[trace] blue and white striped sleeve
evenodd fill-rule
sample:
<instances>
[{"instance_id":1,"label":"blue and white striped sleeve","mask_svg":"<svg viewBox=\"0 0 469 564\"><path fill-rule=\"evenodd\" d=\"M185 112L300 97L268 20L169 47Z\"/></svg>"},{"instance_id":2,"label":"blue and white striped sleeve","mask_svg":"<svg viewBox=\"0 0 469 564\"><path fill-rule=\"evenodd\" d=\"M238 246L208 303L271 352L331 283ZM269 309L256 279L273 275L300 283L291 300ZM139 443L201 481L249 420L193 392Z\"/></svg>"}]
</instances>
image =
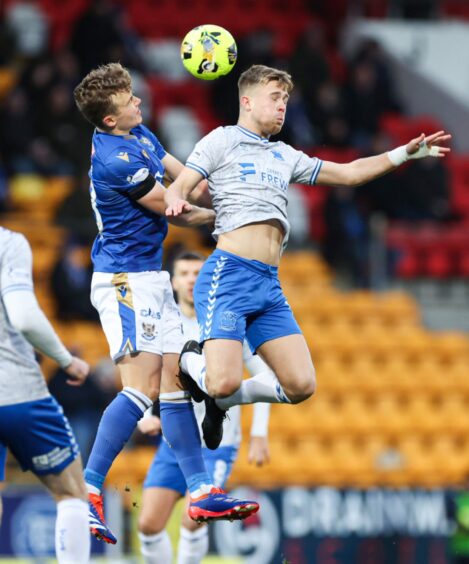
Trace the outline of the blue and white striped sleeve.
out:
<instances>
[{"instance_id":1,"label":"blue and white striped sleeve","mask_svg":"<svg viewBox=\"0 0 469 564\"><path fill-rule=\"evenodd\" d=\"M324 162L316 157L311 157L300 151L295 151L297 159L292 175L291 181L295 183L304 184L315 185L318 176L323 163Z\"/></svg>"}]
</instances>

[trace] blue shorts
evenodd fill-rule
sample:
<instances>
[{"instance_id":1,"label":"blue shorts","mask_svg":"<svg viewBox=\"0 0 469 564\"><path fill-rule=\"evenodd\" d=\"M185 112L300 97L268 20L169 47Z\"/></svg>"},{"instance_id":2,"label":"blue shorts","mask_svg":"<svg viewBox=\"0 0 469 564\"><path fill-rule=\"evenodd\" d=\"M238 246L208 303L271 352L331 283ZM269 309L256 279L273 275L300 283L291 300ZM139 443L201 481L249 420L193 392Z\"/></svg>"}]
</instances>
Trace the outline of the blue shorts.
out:
<instances>
[{"instance_id":1,"label":"blue shorts","mask_svg":"<svg viewBox=\"0 0 469 564\"><path fill-rule=\"evenodd\" d=\"M178 465L175 455L165 440L163 440L155 455L151 465L146 476L143 487L165 488L178 492L184 497L187 487L184 476ZM222 446L215 450L211 450L206 448L202 449L203 456L208 473L211 478L214 485L223 488L231 472L232 466L237 456L238 448L233 446Z\"/></svg>"},{"instance_id":2,"label":"blue shorts","mask_svg":"<svg viewBox=\"0 0 469 564\"><path fill-rule=\"evenodd\" d=\"M243 341L246 337L253 351L265 342L274 339L293 334L302 334L282 290L278 277L278 268L258 261L245 259L231 253L216 249L203 265L194 288L194 300L197 317L201 331L199 339L200 343L210 339L227 339Z\"/></svg>"},{"instance_id":3,"label":"blue shorts","mask_svg":"<svg viewBox=\"0 0 469 564\"><path fill-rule=\"evenodd\" d=\"M49 395L46 399L4 406L0 406L0 448L8 447L19 463L24 471L30 470L38 475L53 474L59 473L76 459L79 451L73 432L63 412L62 408L53 397Z\"/></svg>"}]
</instances>

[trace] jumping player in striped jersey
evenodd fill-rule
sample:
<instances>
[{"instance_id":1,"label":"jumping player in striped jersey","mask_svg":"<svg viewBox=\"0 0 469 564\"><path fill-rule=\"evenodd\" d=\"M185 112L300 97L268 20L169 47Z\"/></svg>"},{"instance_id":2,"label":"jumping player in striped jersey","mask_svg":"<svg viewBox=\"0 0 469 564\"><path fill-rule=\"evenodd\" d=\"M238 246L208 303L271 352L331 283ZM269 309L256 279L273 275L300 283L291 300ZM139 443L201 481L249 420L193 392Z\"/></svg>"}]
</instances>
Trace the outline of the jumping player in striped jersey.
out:
<instances>
[{"instance_id":1,"label":"jumping player in striped jersey","mask_svg":"<svg viewBox=\"0 0 469 564\"><path fill-rule=\"evenodd\" d=\"M165 564L173 561L171 541L165 528L176 502L186 494L186 484L176 459L167 443L163 440L160 445L145 479L142 507L139 520L139 535L141 543L141 551L146 564ZM190 339L198 339L199 329L195 313L193 297L193 289L196 279L205 259L201 254L190 252L183 252L174 259L172 283L180 309L185 338ZM214 484L222 488L229 477L232 466L237 456L241 439L240 416L240 406L236 406L229 410L228 416L224 421L223 441L217 450L203 449L203 454L208 471ZM184 514L182 518L178 548L177 564L199 564L208 551L208 530L206 525L194 522ZM261 465L269 459L267 436L270 404L256 403L254 409L249 449L249 461ZM252 376L270 371L257 355L253 355L246 344L245 349L245 358L246 366ZM150 434L158 434L160 427L159 417L149 416L142 419L139 423L140 431ZM200 427L205 414L204 404L195 404L195 412Z\"/></svg>"},{"instance_id":2,"label":"jumping player in striped jersey","mask_svg":"<svg viewBox=\"0 0 469 564\"><path fill-rule=\"evenodd\" d=\"M3 482L5 475L5 460L6 448L10 449L24 471L31 470L49 490L57 504L57 514L55 536L55 546L57 559L60 564L83 564L89 562L90 542L88 518L87 493L83 478L81 458L75 438L61 407L50 394L34 354L34 348L56 361L70 377L67 381L70 385L82 385L89 372L89 365L79 358L72 356L62 343L37 303L34 293L32 275L32 254L29 244L23 235L0 227L0 478Z\"/></svg>"},{"instance_id":3,"label":"jumping player in striped jersey","mask_svg":"<svg viewBox=\"0 0 469 564\"><path fill-rule=\"evenodd\" d=\"M93 137L90 176L90 193L99 231L92 250L94 270L90 299L99 313L102 326L121 377L123 389L105 410L85 471L85 479L89 492L91 532L108 543L115 543L116 539L104 522L102 486L110 467L135 428L138 421L159 395L163 432L178 460L191 494L189 513L200 519L235 519L244 518L258 509L257 503L234 500L213 487L202 458L200 438L189 394L181 390L177 377L177 365L183 342L179 311L174 301L168 273L162 270L162 245L167 233L165 213L163 178L174 179L183 167L179 161L166 152L154 134L142 124L139 98L133 94L130 74L119 63L111 63L91 71L75 89L75 100L83 116L96 127ZM176 218L176 223L191 226L214 223L214 211L195 206L184 218Z\"/></svg>"},{"instance_id":4,"label":"jumping player in striped jersey","mask_svg":"<svg viewBox=\"0 0 469 564\"><path fill-rule=\"evenodd\" d=\"M428 157L444 157L450 149L442 146L451 136L442 131L426 136L422 134L407 144L384 154L356 160L346 164L327 162L307 155L282 142L271 141L270 137L282 130L289 97L293 84L289 73L261 65L254 65L241 74L238 84L240 111L237 125L217 128L202 139L194 148L183 171L168 189L165 196L167 217L181 217L192 210L187 198L201 180L206 178L216 215L214 235L218 238L216 249L203 266L195 287L194 298L205 357L187 347L181 356L182 368L191 375L202 390L217 399L216 403L225 410L232 405L256 401L298 403L310 397L315 391L315 372L308 347L279 284L278 267L282 251L286 245L290 228L287 216L288 185L292 182L307 184L357 186L394 170L407 160ZM251 346L273 370L277 378L252 378L242 382L242 349L245 336ZM223 417L215 416L212 429L218 436Z\"/></svg>"}]
</instances>

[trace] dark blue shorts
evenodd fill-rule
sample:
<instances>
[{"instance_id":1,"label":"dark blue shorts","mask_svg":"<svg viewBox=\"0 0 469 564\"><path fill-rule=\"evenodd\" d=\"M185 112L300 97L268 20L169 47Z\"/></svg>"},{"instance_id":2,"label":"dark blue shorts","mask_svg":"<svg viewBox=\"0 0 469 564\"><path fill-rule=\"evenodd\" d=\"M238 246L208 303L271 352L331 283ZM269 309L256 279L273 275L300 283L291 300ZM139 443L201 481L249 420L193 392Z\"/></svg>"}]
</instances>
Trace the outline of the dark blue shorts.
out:
<instances>
[{"instance_id":1,"label":"dark blue shorts","mask_svg":"<svg viewBox=\"0 0 469 564\"><path fill-rule=\"evenodd\" d=\"M144 483L144 488L167 488L178 492L184 497L187 488L184 476L178 465L175 455L165 440L163 440L157 452L147 473ZM238 448L231 446L222 446L215 450L211 450L206 448L202 449L203 456L209 476L215 486L223 488L231 472L232 466L237 456Z\"/></svg>"},{"instance_id":2,"label":"dark blue shorts","mask_svg":"<svg viewBox=\"0 0 469 564\"><path fill-rule=\"evenodd\" d=\"M194 300L200 328L200 342L211 339L227 339L243 341L246 337L253 351L266 341L301 332L290 307L282 291L278 277L278 268L258 261L245 259L231 253L216 249L203 265L194 288Z\"/></svg>"},{"instance_id":3,"label":"dark blue shorts","mask_svg":"<svg viewBox=\"0 0 469 564\"><path fill-rule=\"evenodd\" d=\"M63 412L62 408L54 398L51 396L45 399L5 406L0 406L0 448L8 448L18 461L24 471L30 470L38 475L53 474L59 473L75 460L79 451L73 432Z\"/></svg>"}]
</instances>

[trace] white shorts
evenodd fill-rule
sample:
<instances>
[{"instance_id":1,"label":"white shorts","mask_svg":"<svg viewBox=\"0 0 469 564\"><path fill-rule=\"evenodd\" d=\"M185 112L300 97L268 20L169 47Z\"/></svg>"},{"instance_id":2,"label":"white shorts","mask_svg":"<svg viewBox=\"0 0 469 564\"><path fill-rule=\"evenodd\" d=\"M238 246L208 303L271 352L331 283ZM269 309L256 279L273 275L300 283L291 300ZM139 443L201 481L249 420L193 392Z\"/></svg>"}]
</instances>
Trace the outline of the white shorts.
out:
<instances>
[{"instance_id":1,"label":"white shorts","mask_svg":"<svg viewBox=\"0 0 469 564\"><path fill-rule=\"evenodd\" d=\"M181 316L173 295L169 274L164 271L148 271L137 273L109 273L95 272L92 277L91 290L91 302L99 313L101 324L109 344L111 357L116 360L135 352L149 352L160 355L167 353L180 353L184 340Z\"/></svg>"}]
</instances>

